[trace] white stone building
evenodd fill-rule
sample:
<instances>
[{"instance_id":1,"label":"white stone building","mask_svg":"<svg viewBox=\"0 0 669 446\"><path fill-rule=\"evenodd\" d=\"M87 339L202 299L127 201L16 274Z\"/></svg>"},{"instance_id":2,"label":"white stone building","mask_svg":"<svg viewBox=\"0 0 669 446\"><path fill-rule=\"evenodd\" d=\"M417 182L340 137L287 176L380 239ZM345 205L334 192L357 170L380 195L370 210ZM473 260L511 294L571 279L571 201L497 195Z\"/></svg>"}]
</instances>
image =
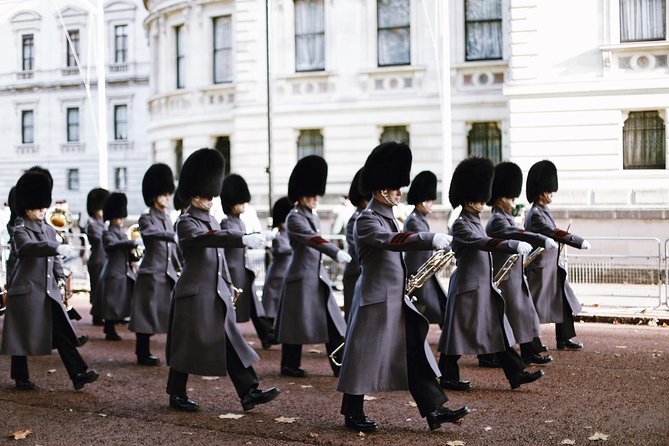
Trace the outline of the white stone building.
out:
<instances>
[{"instance_id":1,"label":"white stone building","mask_svg":"<svg viewBox=\"0 0 669 446\"><path fill-rule=\"evenodd\" d=\"M0 61L0 133L5 144L0 152L0 201L5 201L9 190L24 170L36 164L49 169L54 179L53 200L67 200L71 211L85 214L86 195L90 189L102 185L99 167L98 125L104 126L107 134L109 190L124 191L128 196L130 214L139 213L144 206L141 196L141 181L151 157L146 131L148 119L147 104L149 73L149 53L143 21L147 13L139 0L109 0L104 3L104 35L106 51L102 58L106 77L105 122L99 123L96 53L98 39L95 10L98 2L90 0L47 1L38 0L0 1L0 37L4 56Z\"/></svg>"}]
</instances>

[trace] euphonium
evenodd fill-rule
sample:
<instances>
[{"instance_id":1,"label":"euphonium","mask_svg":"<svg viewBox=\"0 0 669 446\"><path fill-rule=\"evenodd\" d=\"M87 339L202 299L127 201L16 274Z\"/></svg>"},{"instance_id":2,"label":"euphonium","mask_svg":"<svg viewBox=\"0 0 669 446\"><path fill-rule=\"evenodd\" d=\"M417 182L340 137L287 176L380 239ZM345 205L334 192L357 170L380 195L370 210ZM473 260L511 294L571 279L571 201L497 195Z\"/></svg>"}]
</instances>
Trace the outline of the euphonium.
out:
<instances>
[{"instance_id":1,"label":"euphonium","mask_svg":"<svg viewBox=\"0 0 669 446\"><path fill-rule=\"evenodd\" d=\"M142 245L138 245L130 250L130 258L131 262L139 262L143 258L145 247ZM138 224L134 224L129 226L126 232L126 234L129 240L135 240L141 238L141 235Z\"/></svg>"},{"instance_id":2,"label":"euphonium","mask_svg":"<svg viewBox=\"0 0 669 446\"><path fill-rule=\"evenodd\" d=\"M71 228L74 222L74 221L68 209L64 207L60 204L56 204L47 210L45 218L46 222L51 226L58 232L64 232Z\"/></svg>"}]
</instances>

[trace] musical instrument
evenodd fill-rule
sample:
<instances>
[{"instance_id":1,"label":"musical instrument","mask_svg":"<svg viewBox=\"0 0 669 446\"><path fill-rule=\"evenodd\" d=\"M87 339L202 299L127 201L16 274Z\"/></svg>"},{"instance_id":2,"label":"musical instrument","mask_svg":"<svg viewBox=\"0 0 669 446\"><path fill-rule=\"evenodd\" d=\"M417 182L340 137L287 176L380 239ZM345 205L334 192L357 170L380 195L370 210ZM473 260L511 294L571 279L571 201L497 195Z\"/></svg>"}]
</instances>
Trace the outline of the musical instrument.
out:
<instances>
[{"instance_id":1,"label":"musical instrument","mask_svg":"<svg viewBox=\"0 0 669 446\"><path fill-rule=\"evenodd\" d=\"M406 285L406 295L410 296L412 292L420 288L435 274L450 263L455 256L454 252L447 252L444 250L438 250L423 264L420 267L415 274L411 275L407 280ZM341 363L336 358L337 354L343 349L345 343L343 343L330 353L329 357L333 364L340 367ZM418 299L412 295L409 299L413 302Z\"/></svg>"},{"instance_id":2,"label":"musical instrument","mask_svg":"<svg viewBox=\"0 0 669 446\"><path fill-rule=\"evenodd\" d=\"M3 285L1 288L0 297L0 316L4 314L6 310L6 306L7 290L6 286Z\"/></svg>"},{"instance_id":3,"label":"musical instrument","mask_svg":"<svg viewBox=\"0 0 669 446\"><path fill-rule=\"evenodd\" d=\"M518 254L512 254L494 276L493 283L494 287L498 288L500 284L504 281L510 272L515 263L521 255ZM523 262L523 268L525 268L538 258L540 254L545 250L540 247L531 252Z\"/></svg>"},{"instance_id":4,"label":"musical instrument","mask_svg":"<svg viewBox=\"0 0 669 446\"><path fill-rule=\"evenodd\" d=\"M139 245L132 248L129 253L131 262L139 262L143 257L145 248L144 245ZM129 240L135 240L141 238L141 235L138 224L133 224L126 229L126 234Z\"/></svg>"},{"instance_id":5,"label":"musical instrument","mask_svg":"<svg viewBox=\"0 0 669 446\"><path fill-rule=\"evenodd\" d=\"M232 292L233 294L232 298L232 302L233 306L236 306L236 303L241 296L243 292L243 289L235 287L236 286L231 285Z\"/></svg>"},{"instance_id":6,"label":"musical instrument","mask_svg":"<svg viewBox=\"0 0 669 446\"><path fill-rule=\"evenodd\" d=\"M57 203L47 210L45 217L46 222L58 232L61 233L67 231L72 227L74 220L69 210L64 205L64 203Z\"/></svg>"},{"instance_id":7,"label":"musical instrument","mask_svg":"<svg viewBox=\"0 0 669 446\"><path fill-rule=\"evenodd\" d=\"M72 283L71 279L72 275L69 271L65 270L66 276L67 277L58 279L57 284L60 292L63 305L65 308L68 315L69 319L74 320L81 320L81 315L73 307L70 302L70 300L73 296Z\"/></svg>"},{"instance_id":8,"label":"musical instrument","mask_svg":"<svg viewBox=\"0 0 669 446\"><path fill-rule=\"evenodd\" d=\"M523 265L524 269L540 256L539 255L546 249L540 247L531 252L524 261Z\"/></svg>"}]
</instances>

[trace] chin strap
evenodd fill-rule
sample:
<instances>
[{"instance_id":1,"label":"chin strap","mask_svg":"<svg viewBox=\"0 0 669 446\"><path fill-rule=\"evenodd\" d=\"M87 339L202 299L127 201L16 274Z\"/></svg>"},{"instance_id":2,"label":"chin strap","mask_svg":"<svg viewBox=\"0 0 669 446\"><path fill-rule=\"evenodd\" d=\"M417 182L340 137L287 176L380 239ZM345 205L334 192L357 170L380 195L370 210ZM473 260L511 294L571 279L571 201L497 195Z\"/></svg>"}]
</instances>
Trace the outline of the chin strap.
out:
<instances>
[{"instance_id":1,"label":"chin strap","mask_svg":"<svg viewBox=\"0 0 669 446\"><path fill-rule=\"evenodd\" d=\"M392 202L392 201L388 199L388 196L387 189L384 189L379 192L387 204L392 207L396 205Z\"/></svg>"}]
</instances>

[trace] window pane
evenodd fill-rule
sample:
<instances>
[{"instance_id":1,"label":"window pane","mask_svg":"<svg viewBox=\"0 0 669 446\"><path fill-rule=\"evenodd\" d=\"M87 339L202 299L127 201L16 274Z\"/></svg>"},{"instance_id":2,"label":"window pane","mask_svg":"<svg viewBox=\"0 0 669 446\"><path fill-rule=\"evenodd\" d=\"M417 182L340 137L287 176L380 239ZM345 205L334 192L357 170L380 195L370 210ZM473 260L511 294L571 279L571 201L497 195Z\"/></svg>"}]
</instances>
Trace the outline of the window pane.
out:
<instances>
[{"instance_id":1,"label":"window pane","mask_svg":"<svg viewBox=\"0 0 669 446\"><path fill-rule=\"evenodd\" d=\"M487 123L474 123L468 135L468 155L489 158L495 165L502 161L502 157L501 132L496 122L489 122Z\"/></svg>"},{"instance_id":2,"label":"window pane","mask_svg":"<svg viewBox=\"0 0 669 446\"><path fill-rule=\"evenodd\" d=\"M295 18L295 71L323 70L325 67L324 58L325 60L324 7L323 0L295 0L294 4Z\"/></svg>"},{"instance_id":3,"label":"window pane","mask_svg":"<svg viewBox=\"0 0 669 446\"><path fill-rule=\"evenodd\" d=\"M72 67L76 66L75 53L78 58L79 50L79 30L71 30L67 32L69 33L70 41L66 40L66 63L67 67Z\"/></svg>"},{"instance_id":4,"label":"window pane","mask_svg":"<svg viewBox=\"0 0 669 446\"><path fill-rule=\"evenodd\" d=\"M127 60L127 25L119 25L115 27L115 63L125 63Z\"/></svg>"},{"instance_id":5,"label":"window pane","mask_svg":"<svg viewBox=\"0 0 669 446\"><path fill-rule=\"evenodd\" d=\"M79 108L67 108L67 141L72 142L79 141Z\"/></svg>"},{"instance_id":6,"label":"window pane","mask_svg":"<svg viewBox=\"0 0 669 446\"><path fill-rule=\"evenodd\" d=\"M501 0L466 0L466 60L479 60L502 59L502 21Z\"/></svg>"},{"instance_id":7,"label":"window pane","mask_svg":"<svg viewBox=\"0 0 669 446\"><path fill-rule=\"evenodd\" d=\"M652 40L664 40L666 35L666 0L620 0L620 38L621 42Z\"/></svg>"},{"instance_id":8,"label":"window pane","mask_svg":"<svg viewBox=\"0 0 669 446\"><path fill-rule=\"evenodd\" d=\"M298 160L309 155L314 155L323 156L323 138L320 130L301 130L297 143L297 156Z\"/></svg>"},{"instance_id":9,"label":"window pane","mask_svg":"<svg viewBox=\"0 0 669 446\"><path fill-rule=\"evenodd\" d=\"M127 170L124 166L119 168L115 168L114 175L115 189L119 191L125 191L127 188Z\"/></svg>"},{"instance_id":10,"label":"window pane","mask_svg":"<svg viewBox=\"0 0 669 446\"><path fill-rule=\"evenodd\" d=\"M176 87L180 89L185 87L185 56L184 49L183 34L182 30L183 26L176 26L175 29L176 63Z\"/></svg>"},{"instance_id":11,"label":"window pane","mask_svg":"<svg viewBox=\"0 0 669 446\"><path fill-rule=\"evenodd\" d=\"M230 15L214 18L214 83L231 82L233 77L232 70L232 19Z\"/></svg>"},{"instance_id":12,"label":"window pane","mask_svg":"<svg viewBox=\"0 0 669 446\"><path fill-rule=\"evenodd\" d=\"M665 126L664 122L657 111L647 111L643 112L630 112L628 119L624 122L623 135L623 169L666 169L665 155L666 151L665 140Z\"/></svg>"},{"instance_id":13,"label":"window pane","mask_svg":"<svg viewBox=\"0 0 669 446\"><path fill-rule=\"evenodd\" d=\"M67 180L68 190L74 191L78 191L79 189L79 169L68 169L67 174Z\"/></svg>"},{"instance_id":14,"label":"window pane","mask_svg":"<svg viewBox=\"0 0 669 446\"><path fill-rule=\"evenodd\" d=\"M33 69L34 53L34 38L32 34L22 36L22 71L28 71Z\"/></svg>"},{"instance_id":15,"label":"window pane","mask_svg":"<svg viewBox=\"0 0 669 446\"><path fill-rule=\"evenodd\" d=\"M410 4L409 0L377 0L377 26L378 66L399 65L405 65L410 64Z\"/></svg>"},{"instance_id":16,"label":"window pane","mask_svg":"<svg viewBox=\"0 0 669 446\"><path fill-rule=\"evenodd\" d=\"M127 140L128 136L127 105L118 105L114 107L114 128L115 140Z\"/></svg>"},{"instance_id":17,"label":"window pane","mask_svg":"<svg viewBox=\"0 0 669 446\"><path fill-rule=\"evenodd\" d=\"M410 25L410 0L377 0L378 16L378 28L407 27Z\"/></svg>"},{"instance_id":18,"label":"window pane","mask_svg":"<svg viewBox=\"0 0 669 446\"><path fill-rule=\"evenodd\" d=\"M396 142L405 144L410 145L410 136L408 131L405 126L392 126L388 127L384 127L381 136L380 141L381 143L388 142Z\"/></svg>"},{"instance_id":19,"label":"window pane","mask_svg":"<svg viewBox=\"0 0 669 446\"><path fill-rule=\"evenodd\" d=\"M33 111L22 111L22 144L30 144L34 143L34 134Z\"/></svg>"}]
</instances>

